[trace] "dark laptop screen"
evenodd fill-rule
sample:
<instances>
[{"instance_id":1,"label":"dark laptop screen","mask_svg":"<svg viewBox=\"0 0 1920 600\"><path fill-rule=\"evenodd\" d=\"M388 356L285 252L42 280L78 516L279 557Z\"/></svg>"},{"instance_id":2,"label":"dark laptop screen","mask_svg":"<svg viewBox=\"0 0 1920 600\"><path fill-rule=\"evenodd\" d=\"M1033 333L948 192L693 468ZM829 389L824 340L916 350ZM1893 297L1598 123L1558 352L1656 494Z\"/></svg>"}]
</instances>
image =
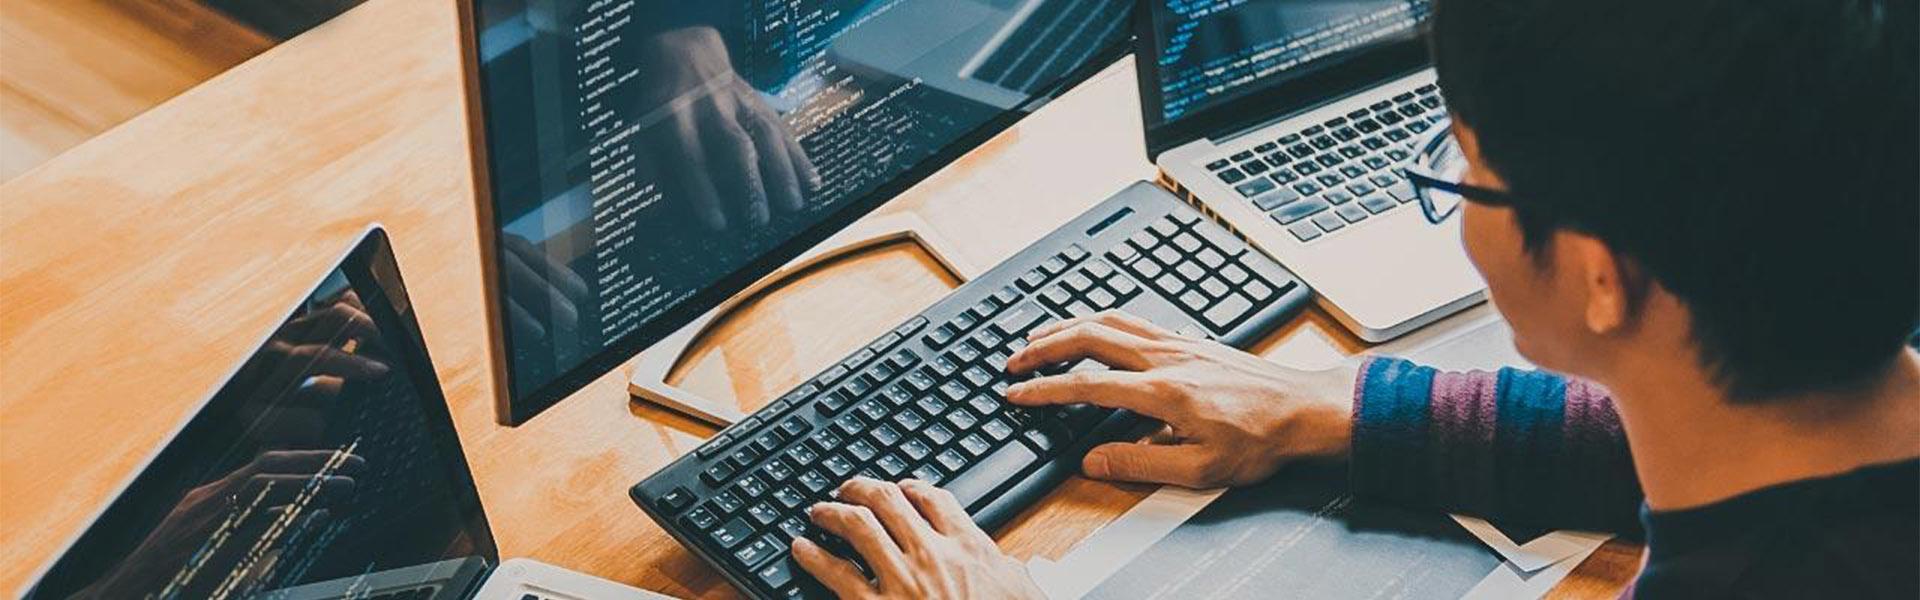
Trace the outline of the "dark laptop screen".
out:
<instances>
[{"instance_id":1,"label":"dark laptop screen","mask_svg":"<svg viewBox=\"0 0 1920 600\"><path fill-rule=\"evenodd\" d=\"M416 598L445 597L467 591L446 589L448 574L498 559L444 406L383 235L375 231L305 299L52 567L28 596L43 598L328 598L377 596L382 590L437 588ZM126 410L140 411L141 398L128 398Z\"/></svg>"},{"instance_id":2,"label":"dark laptop screen","mask_svg":"<svg viewBox=\"0 0 1920 600\"><path fill-rule=\"evenodd\" d=\"M1157 85L1157 107L1148 107L1149 125L1174 122L1247 96L1270 90L1350 62L1372 50L1417 39L1418 27L1429 11L1429 0L1149 0L1152 35L1152 56L1142 56L1156 76L1145 85ZM1149 93L1145 100L1152 105L1156 99Z\"/></svg>"}]
</instances>

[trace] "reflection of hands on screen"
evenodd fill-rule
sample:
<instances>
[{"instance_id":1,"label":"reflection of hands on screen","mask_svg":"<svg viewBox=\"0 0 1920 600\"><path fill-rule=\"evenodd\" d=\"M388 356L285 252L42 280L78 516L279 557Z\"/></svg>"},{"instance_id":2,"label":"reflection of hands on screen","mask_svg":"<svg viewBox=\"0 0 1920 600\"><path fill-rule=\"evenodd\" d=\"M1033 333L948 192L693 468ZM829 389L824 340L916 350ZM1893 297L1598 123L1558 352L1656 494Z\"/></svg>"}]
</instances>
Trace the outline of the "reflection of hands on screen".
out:
<instances>
[{"instance_id":1,"label":"reflection of hands on screen","mask_svg":"<svg viewBox=\"0 0 1920 600\"><path fill-rule=\"evenodd\" d=\"M672 202L683 203L699 223L715 231L768 224L774 211L793 212L803 208L806 196L822 186L820 175L782 118L763 101L756 90L733 70L725 43L712 27L690 27L663 32L642 43L642 61L649 69L648 114L659 114L654 106L664 108L664 121L646 128L645 157Z\"/></svg>"},{"instance_id":2,"label":"reflection of hands on screen","mask_svg":"<svg viewBox=\"0 0 1920 600\"><path fill-rule=\"evenodd\" d=\"M298 444L318 443L326 428L332 405L350 381L375 380L388 375L392 369L378 357L386 351L377 329L355 293L350 292L321 307L314 308L286 323L269 339L255 363L251 362L236 378L236 389L246 390L248 410L261 411L247 415L257 420L249 434L259 443Z\"/></svg>"},{"instance_id":3,"label":"reflection of hands on screen","mask_svg":"<svg viewBox=\"0 0 1920 600\"><path fill-rule=\"evenodd\" d=\"M544 341L554 333L548 327L562 331L577 331L581 321L581 307L589 302L590 291L585 281L561 261L548 255L522 237L506 233L501 238L504 277L508 280L506 306L509 319L515 324L515 331L534 335L534 341Z\"/></svg>"},{"instance_id":4,"label":"reflection of hands on screen","mask_svg":"<svg viewBox=\"0 0 1920 600\"><path fill-rule=\"evenodd\" d=\"M355 476L365 471L366 461L362 457L333 450L273 450L260 453L252 461L218 479L188 491L132 552L96 584L75 597L102 598L149 597L171 583L181 586L188 598L219 584L271 529L290 531L322 524L350 504L357 484ZM175 581L177 575L192 568L197 574L185 582Z\"/></svg>"}]
</instances>

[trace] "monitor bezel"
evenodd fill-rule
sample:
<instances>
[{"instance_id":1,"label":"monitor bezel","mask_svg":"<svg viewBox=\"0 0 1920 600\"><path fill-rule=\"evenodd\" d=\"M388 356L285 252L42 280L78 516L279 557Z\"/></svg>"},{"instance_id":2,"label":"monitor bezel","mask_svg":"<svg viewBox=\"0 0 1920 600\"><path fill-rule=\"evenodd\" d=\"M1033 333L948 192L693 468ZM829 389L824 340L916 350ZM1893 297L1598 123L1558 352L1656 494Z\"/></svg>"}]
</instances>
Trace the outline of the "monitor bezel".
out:
<instances>
[{"instance_id":1,"label":"monitor bezel","mask_svg":"<svg viewBox=\"0 0 1920 600\"><path fill-rule=\"evenodd\" d=\"M1089 61L1025 102L1015 106L955 139L951 144L866 195L846 201L838 210L737 270L725 276L531 393L516 399L513 394L509 327L504 322L505 289L501 286L503 266L496 235L502 225L493 211L493 193L484 98L487 86L479 63L476 0L458 0L469 142L480 243L496 421L502 425L517 426L621 366L646 349L908 189L990 140L1030 114L1119 60L1132 50L1126 36L1100 50Z\"/></svg>"},{"instance_id":2,"label":"monitor bezel","mask_svg":"<svg viewBox=\"0 0 1920 600\"><path fill-rule=\"evenodd\" d=\"M1133 10L1133 46L1148 160L1157 162L1162 153L1197 140L1229 135L1290 117L1344 97L1378 83L1399 78L1430 67L1427 26L1423 23L1413 38L1366 49L1334 68L1327 68L1292 81L1259 90L1189 114L1172 121L1160 119L1164 103L1160 91L1157 61L1137 59L1141 56L1154 56L1158 51L1158 32L1154 24L1155 0L1139 0Z\"/></svg>"},{"instance_id":3,"label":"monitor bezel","mask_svg":"<svg viewBox=\"0 0 1920 600\"><path fill-rule=\"evenodd\" d=\"M244 397L236 395L222 396L222 392L297 311L322 287L335 271L346 271L352 288L378 290L380 301L363 300L368 309L380 311L396 328L402 339L388 345L414 367L407 371L417 391L436 451L447 457L449 484L455 489L458 510L477 551L490 567L499 565L499 552L458 437L444 393L430 359L387 234L381 223L370 224L339 259L331 263L297 299L279 314L284 316L260 335L249 354L236 362L150 454L122 481L113 494L59 550L39 567L16 596L29 599L36 597L48 576L78 547L91 536L102 535L117 525L111 514L135 498L144 487L156 485L153 478L182 457L179 443L214 425L214 416ZM407 307L398 309L392 301L398 297Z\"/></svg>"}]
</instances>

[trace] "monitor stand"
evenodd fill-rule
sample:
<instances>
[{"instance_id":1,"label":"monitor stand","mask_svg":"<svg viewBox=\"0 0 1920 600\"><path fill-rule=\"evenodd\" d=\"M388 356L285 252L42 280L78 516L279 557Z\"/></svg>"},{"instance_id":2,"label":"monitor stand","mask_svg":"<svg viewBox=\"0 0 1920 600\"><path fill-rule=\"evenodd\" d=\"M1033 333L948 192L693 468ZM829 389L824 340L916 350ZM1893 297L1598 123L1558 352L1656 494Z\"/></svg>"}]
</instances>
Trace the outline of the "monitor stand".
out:
<instances>
[{"instance_id":1,"label":"monitor stand","mask_svg":"<svg viewBox=\"0 0 1920 600\"><path fill-rule=\"evenodd\" d=\"M744 417L744 413L732 402L707 398L665 382L669 373L684 360L688 351L712 326L737 309L746 301L766 291L783 285L820 266L857 255L865 251L900 242L914 242L955 279L964 284L981 272L966 261L922 219L910 212L896 212L862 219L747 287L636 356L629 384L629 392L635 402L647 402L714 425L724 427Z\"/></svg>"}]
</instances>

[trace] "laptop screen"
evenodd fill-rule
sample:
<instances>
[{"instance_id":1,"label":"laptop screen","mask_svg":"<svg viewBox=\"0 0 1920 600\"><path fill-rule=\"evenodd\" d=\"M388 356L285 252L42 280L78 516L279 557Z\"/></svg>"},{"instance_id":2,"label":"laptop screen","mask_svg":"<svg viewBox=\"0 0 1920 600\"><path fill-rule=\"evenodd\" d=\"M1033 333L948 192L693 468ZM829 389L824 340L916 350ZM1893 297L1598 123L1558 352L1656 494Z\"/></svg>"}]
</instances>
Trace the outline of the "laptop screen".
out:
<instances>
[{"instance_id":1,"label":"laptop screen","mask_svg":"<svg viewBox=\"0 0 1920 600\"><path fill-rule=\"evenodd\" d=\"M1242 99L1302 81L1335 67L1352 64L1382 49L1405 46L1419 39L1419 26L1430 10L1430 0L1145 0L1140 46L1146 116L1150 127L1177 122Z\"/></svg>"},{"instance_id":2,"label":"laptop screen","mask_svg":"<svg viewBox=\"0 0 1920 600\"><path fill-rule=\"evenodd\" d=\"M450 597L467 591L448 589L452 573L474 573L498 558L493 543L383 234L375 230L306 297L51 567L27 596L42 598L331 598L376 596L385 591L431 589L406 598ZM128 397L126 410L139 411L142 399Z\"/></svg>"}]
</instances>

